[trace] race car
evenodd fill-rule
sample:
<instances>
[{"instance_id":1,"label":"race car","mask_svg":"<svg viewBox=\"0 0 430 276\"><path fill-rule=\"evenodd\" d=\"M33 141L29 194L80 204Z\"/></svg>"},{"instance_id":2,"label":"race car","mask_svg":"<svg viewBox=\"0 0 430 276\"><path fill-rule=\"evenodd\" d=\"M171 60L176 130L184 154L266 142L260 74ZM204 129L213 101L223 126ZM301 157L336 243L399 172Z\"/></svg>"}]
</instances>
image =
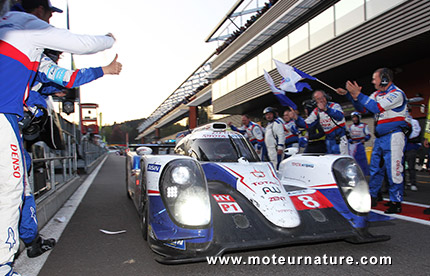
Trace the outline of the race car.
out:
<instances>
[{"instance_id":1,"label":"race car","mask_svg":"<svg viewBox=\"0 0 430 276\"><path fill-rule=\"evenodd\" d=\"M225 123L213 123L195 129L179 141L175 148L175 155L158 155L150 154L150 148L139 148L134 169L135 183L127 182L127 194L132 198L141 218L142 233L153 251L159 254L157 261L164 263L180 263L206 260L206 256L219 256L227 252L320 241L343 240L353 243L361 243L388 240L389 236L373 236L368 232L367 217L370 210L370 197L365 177L352 157L337 155L305 155L298 154L283 161L278 173L270 162L262 162L248 141L239 133L229 130Z\"/></svg>"}]
</instances>

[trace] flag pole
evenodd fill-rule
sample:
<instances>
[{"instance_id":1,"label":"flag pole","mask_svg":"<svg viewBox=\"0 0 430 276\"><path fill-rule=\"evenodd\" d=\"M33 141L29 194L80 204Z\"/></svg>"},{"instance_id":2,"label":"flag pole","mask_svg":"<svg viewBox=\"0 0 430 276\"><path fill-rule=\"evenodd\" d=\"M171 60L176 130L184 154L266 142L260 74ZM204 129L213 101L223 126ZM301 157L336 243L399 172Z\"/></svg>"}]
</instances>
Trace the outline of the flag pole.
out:
<instances>
[{"instance_id":1,"label":"flag pole","mask_svg":"<svg viewBox=\"0 0 430 276\"><path fill-rule=\"evenodd\" d=\"M315 80L317 81L331 89L336 92L337 92L337 90L331 86L322 81L318 79Z\"/></svg>"}]
</instances>

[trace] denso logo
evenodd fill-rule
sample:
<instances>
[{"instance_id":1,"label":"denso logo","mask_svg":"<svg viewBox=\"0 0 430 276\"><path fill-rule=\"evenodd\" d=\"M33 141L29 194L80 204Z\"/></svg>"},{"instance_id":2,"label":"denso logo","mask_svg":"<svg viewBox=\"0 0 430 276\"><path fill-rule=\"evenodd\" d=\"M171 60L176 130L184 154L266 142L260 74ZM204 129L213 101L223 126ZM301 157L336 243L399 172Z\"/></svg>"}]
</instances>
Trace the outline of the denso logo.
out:
<instances>
[{"instance_id":1,"label":"denso logo","mask_svg":"<svg viewBox=\"0 0 430 276\"><path fill-rule=\"evenodd\" d=\"M12 151L11 155L12 161L13 175L15 178L19 178L21 177L20 166L20 158L17 145L11 144L10 146Z\"/></svg>"},{"instance_id":2,"label":"denso logo","mask_svg":"<svg viewBox=\"0 0 430 276\"><path fill-rule=\"evenodd\" d=\"M291 166L303 167L310 168L314 168L314 165L312 164L306 164L295 162L290 163L293 165Z\"/></svg>"},{"instance_id":3,"label":"denso logo","mask_svg":"<svg viewBox=\"0 0 430 276\"><path fill-rule=\"evenodd\" d=\"M153 164L148 164L147 169L149 171L155 172L159 172L161 167L161 165Z\"/></svg>"},{"instance_id":4,"label":"denso logo","mask_svg":"<svg viewBox=\"0 0 430 276\"><path fill-rule=\"evenodd\" d=\"M263 187L262 189L264 193L264 194L271 193L281 193L281 190L277 187Z\"/></svg>"}]
</instances>

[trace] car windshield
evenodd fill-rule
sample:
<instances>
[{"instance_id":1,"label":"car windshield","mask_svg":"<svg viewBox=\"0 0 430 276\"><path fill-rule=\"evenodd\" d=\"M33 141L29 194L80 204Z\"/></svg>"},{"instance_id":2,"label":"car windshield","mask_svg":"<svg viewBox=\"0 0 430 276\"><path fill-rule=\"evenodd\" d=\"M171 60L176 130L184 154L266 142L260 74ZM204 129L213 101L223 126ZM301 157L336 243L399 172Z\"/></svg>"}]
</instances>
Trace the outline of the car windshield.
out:
<instances>
[{"instance_id":1,"label":"car windshield","mask_svg":"<svg viewBox=\"0 0 430 276\"><path fill-rule=\"evenodd\" d=\"M238 162L238 159L242 157L251 162L260 162L259 158L254 150L244 138L240 137L229 136L229 138L221 139L220 138L214 139L196 139L192 141L191 146L191 155L201 161L224 162Z\"/></svg>"}]
</instances>

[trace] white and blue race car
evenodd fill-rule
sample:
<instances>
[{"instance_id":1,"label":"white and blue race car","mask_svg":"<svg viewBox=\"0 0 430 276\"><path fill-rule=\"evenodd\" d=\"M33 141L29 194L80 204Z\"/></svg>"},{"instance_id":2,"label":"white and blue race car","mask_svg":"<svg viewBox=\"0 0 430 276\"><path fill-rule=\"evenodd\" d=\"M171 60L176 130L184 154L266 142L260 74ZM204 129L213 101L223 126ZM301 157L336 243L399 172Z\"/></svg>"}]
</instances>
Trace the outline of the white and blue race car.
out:
<instances>
[{"instance_id":1,"label":"white and blue race car","mask_svg":"<svg viewBox=\"0 0 430 276\"><path fill-rule=\"evenodd\" d=\"M352 157L337 155L295 155L283 161L277 173L270 162L261 162L250 143L239 133L229 130L224 123L213 123L194 130L178 142L175 148L175 155L153 155L150 148L139 148L136 153L130 153L127 159L127 179L126 183L127 195L132 198L141 218L142 233L152 249L161 256L157 260L164 263L176 263L206 260L206 256L219 256L226 252L319 241L344 240L353 243L361 243L388 240L390 236L373 236L367 230L367 216L370 211L370 197L365 177Z\"/></svg>"}]
</instances>

